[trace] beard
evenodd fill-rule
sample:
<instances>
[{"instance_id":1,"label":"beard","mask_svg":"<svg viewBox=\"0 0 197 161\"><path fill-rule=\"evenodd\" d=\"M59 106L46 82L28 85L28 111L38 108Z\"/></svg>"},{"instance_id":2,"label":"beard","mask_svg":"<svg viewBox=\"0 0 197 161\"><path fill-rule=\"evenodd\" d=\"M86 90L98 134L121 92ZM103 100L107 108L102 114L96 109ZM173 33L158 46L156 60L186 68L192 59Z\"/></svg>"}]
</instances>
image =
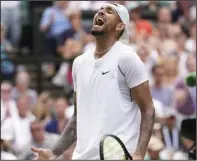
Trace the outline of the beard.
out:
<instances>
[{"instance_id":1,"label":"beard","mask_svg":"<svg viewBox=\"0 0 197 161\"><path fill-rule=\"evenodd\" d=\"M104 31L93 30L92 28L91 33L93 36L102 36L106 34Z\"/></svg>"},{"instance_id":2,"label":"beard","mask_svg":"<svg viewBox=\"0 0 197 161\"><path fill-rule=\"evenodd\" d=\"M94 25L91 30L91 34L94 36L102 36L106 35L109 31L109 30L108 26L105 26L101 28L94 28Z\"/></svg>"}]
</instances>

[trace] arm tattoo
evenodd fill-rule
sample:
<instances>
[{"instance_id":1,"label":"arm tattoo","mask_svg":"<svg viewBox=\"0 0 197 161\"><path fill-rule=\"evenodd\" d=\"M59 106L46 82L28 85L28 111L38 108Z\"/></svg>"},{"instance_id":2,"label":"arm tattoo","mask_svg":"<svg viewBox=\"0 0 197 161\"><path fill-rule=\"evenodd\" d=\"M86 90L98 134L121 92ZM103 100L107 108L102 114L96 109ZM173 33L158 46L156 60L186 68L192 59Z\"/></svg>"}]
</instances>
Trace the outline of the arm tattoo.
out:
<instances>
[{"instance_id":1,"label":"arm tattoo","mask_svg":"<svg viewBox=\"0 0 197 161\"><path fill-rule=\"evenodd\" d=\"M142 117L140 129L140 134L137 147L136 152L142 155L142 156L146 156L145 155L149 141L152 134L153 127L155 120L155 109L153 108L154 109L146 112L141 111L143 112L141 112Z\"/></svg>"},{"instance_id":2,"label":"arm tattoo","mask_svg":"<svg viewBox=\"0 0 197 161\"><path fill-rule=\"evenodd\" d=\"M76 94L75 96L75 101L74 105L75 111L74 109L74 114L70 120L69 121L62 133L59 140L56 145L54 149L51 151L58 157L67 149L77 140L76 131L76 120L77 116L76 111Z\"/></svg>"}]
</instances>

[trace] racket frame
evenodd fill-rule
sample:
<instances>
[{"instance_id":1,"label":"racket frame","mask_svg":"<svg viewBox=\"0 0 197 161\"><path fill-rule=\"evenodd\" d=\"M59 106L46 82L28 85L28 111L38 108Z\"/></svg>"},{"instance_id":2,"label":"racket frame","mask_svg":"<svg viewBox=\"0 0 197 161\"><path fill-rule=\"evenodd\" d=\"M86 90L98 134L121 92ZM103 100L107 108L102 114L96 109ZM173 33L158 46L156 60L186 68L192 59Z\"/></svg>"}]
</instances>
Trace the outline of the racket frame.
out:
<instances>
[{"instance_id":1,"label":"racket frame","mask_svg":"<svg viewBox=\"0 0 197 161\"><path fill-rule=\"evenodd\" d=\"M103 136L100 142L99 148L100 154L100 159L103 160L104 160L103 146L105 138L107 137L111 137L115 139L120 145L123 150L124 153L126 158L124 159L129 160L133 160L132 157L128 151L124 144L120 139L120 138L112 134L107 134Z\"/></svg>"}]
</instances>

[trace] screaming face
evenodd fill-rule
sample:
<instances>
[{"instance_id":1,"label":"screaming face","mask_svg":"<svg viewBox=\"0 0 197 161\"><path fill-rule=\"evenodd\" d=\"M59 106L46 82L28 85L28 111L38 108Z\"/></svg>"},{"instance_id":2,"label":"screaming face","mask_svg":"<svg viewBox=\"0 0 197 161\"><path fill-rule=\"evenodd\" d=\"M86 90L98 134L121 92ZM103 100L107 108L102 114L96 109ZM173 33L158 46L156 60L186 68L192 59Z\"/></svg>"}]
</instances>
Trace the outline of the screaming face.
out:
<instances>
[{"instance_id":1,"label":"screaming face","mask_svg":"<svg viewBox=\"0 0 197 161\"><path fill-rule=\"evenodd\" d=\"M102 7L101 8L96 14L94 17L93 22L93 26L91 30L92 35L97 36L105 35L106 34L110 32L116 31L116 27L119 22L121 22L119 16L113 8L109 6L106 5Z\"/></svg>"}]
</instances>

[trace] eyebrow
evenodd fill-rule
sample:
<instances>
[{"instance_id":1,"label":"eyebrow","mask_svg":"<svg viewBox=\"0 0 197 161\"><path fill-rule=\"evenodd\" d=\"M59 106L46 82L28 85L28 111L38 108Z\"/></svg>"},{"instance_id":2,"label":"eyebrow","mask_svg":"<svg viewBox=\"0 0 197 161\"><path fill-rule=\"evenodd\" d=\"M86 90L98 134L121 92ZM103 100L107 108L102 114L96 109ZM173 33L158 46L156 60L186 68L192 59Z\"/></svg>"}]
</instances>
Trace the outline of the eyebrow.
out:
<instances>
[{"instance_id":1,"label":"eyebrow","mask_svg":"<svg viewBox=\"0 0 197 161\"><path fill-rule=\"evenodd\" d=\"M118 7L119 6L115 3L111 4L114 5Z\"/></svg>"}]
</instances>

